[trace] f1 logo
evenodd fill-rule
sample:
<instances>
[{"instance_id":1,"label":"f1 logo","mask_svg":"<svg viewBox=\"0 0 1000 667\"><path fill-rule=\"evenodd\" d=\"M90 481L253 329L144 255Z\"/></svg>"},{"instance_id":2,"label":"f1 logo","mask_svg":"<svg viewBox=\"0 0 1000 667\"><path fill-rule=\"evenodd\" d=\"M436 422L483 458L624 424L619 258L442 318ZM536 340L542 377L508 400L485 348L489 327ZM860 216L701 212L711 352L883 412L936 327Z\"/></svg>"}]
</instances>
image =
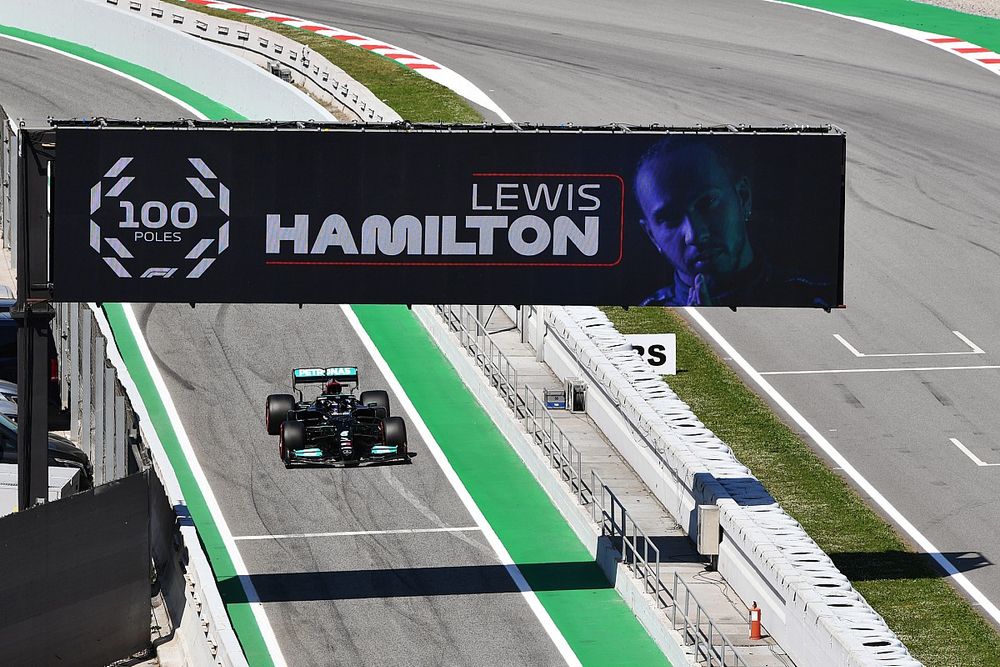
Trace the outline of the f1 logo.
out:
<instances>
[{"instance_id":1,"label":"f1 logo","mask_svg":"<svg viewBox=\"0 0 1000 667\"><path fill-rule=\"evenodd\" d=\"M176 272L177 268L175 267L153 267L147 269L142 273L141 278L154 278L158 277L163 278L169 278Z\"/></svg>"}]
</instances>

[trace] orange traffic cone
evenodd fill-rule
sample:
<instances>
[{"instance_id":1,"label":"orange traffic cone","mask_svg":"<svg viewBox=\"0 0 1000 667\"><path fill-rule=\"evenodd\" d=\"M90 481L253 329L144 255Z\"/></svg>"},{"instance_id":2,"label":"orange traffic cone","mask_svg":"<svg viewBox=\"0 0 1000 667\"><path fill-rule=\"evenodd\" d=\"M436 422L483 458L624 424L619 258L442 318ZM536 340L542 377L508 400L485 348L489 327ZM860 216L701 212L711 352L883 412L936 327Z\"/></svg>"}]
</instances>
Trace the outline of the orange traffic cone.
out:
<instances>
[{"instance_id":1,"label":"orange traffic cone","mask_svg":"<svg viewBox=\"0 0 1000 667\"><path fill-rule=\"evenodd\" d=\"M761 611L757 606L756 601L753 601L752 606L749 610L749 618L750 632L749 639L754 640L761 640Z\"/></svg>"}]
</instances>

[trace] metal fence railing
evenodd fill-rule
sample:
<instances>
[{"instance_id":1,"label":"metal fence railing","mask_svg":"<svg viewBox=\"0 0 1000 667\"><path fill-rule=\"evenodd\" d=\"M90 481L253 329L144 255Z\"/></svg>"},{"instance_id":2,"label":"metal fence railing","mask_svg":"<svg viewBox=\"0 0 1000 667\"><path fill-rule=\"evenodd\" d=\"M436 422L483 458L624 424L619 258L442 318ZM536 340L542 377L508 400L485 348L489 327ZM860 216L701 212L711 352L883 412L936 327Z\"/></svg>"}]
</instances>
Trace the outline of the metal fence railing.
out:
<instances>
[{"instance_id":1,"label":"metal fence railing","mask_svg":"<svg viewBox=\"0 0 1000 667\"><path fill-rule=\"evenodd\" d=\"M16 267L16 213L14 206L18 186L17 181L18 129L15 123L11 120L2 107L0 107L0 237L3 247L11 251L11 265Z\"/></svg>"},{"instance_id":2,"label":"metal fence railing","mask_svg":"<svg viewBox=\"0 0 1000 667\"><path fill-rule=\"evenodd\" d=\"M553 417L536 391L524 384L519 385L517 370L493 340L490 333L471 308L455 305L437 305L436 309L501 397L523 425L533 442L542 449L551 465L569 486L581 504L591 506L592 518L621 555L623 564L642 582L645 592L653 596L659 608L671 607L670 616L674 630L680 632L687 645L691 647L697 661L710 667L748 667L745 662L686 585L674 571L672 587L668 587L661 575L660 551L654 542L636 523L621 500L592 468L585 479L582 462L582 455Z\"/></svg>"},{"instance_id":3,"label":"metal fence railing","mask_svg":"<svg viewBox=\"0 0 1000 667\"><path fill-rule=\"evenodd\" d=\"M694 596L689 586L675 572L673 578L672 598L674 603L671 613L671 619L674 629L680 632L688 644L692 646L696 658L711 667L715 665L726 667L730 666L747 667L747 663L736 651L732 643L719 631L718 627ZM683 592L683 603L680 596Z\"/></svg>"},{"instance_id":4,"label":"metal fence railing","mask_svg":"<svg viewBox=\"0 0 1000 667\"><path fill-rule=\"evenodd\" d=\"M595 471L591 469L590 474L594 491L594 501L592 505L592 515L595 522L600 526L602 535L610 538L622 556L622 562L643 582L644 590L655 597L658 607L670 606L671 600L660 576L660 553L658 548L632 518L619 498L603 481Z\"/></svg>"},{"instance_id":5,"label":"metal fence railing","mask_svg":"<svg viewBox=\"0 0 1000 667\"><path fill-rule=\"evenodd\" d=\"M533 389L525 384L519 384L517 370L492 339L484 324L477 318L475 312L465 306L439 305L437 309L451 329L456 333L462 346L466 349L500 396L523 424L535 444L542 449L553 468L557 470L573 491L581 504L590 503L592 494L584 480L582 465L582 455L545 407L544 402Z\"/></svg>"},{"instance_id":6,"label":"metal fence railing","mask_svg":"<svg viewBox=\"0 0 1000 667\"><path fill-rule=\"evenodd\" d=\"M63 407L68 410L70 435L89 457L94 469L94 484L101 484L125 477L129 472L130 460L133 467L137 465L130 453L131 446L138 443L138 420L115 368L109 361L107 350L116 343L103 334L91 308L87 304L71 303L58 303L52 327L56 343L61 398Z\"/></svg>"}]
</instances>

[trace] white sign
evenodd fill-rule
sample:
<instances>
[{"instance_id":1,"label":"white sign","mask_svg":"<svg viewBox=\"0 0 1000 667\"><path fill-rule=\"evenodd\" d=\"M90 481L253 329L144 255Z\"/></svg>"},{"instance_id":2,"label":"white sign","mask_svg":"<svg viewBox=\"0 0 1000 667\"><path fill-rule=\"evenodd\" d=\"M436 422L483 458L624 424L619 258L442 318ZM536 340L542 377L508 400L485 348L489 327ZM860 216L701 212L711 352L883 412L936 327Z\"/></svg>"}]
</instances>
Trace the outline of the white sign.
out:
<instances>
[{"instance_id":1,"label":"white sign","mask_svg":"<svg viewBox=\"0 0 1000 667\"><path fill-rule=\"evenodd\" d=\"M639 355L643 357L653 370L662 375L676 375L676 335L671 333L662 334L633 334L625 335L625 339L629 342Z\"/></svg>"}]
</instances>

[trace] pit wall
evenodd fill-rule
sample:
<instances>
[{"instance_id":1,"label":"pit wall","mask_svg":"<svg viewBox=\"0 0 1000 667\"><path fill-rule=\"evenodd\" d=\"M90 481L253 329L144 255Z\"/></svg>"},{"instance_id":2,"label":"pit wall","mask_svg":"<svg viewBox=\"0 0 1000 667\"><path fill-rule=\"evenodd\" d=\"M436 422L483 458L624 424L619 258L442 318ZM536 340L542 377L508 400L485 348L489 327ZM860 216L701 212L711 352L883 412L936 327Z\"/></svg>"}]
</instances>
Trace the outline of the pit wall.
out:
<instances>
[{"instance_id":1,"label":"pit wall","mask_svg":"<svg viewBox=\"0 0 1000 667\"><path fill-rule=\"evenodd\" d=\"M527 307L529 315L514 319L528 329L527 336L560 379L580 378L588 383L586 411L692 539L697 540L697 505L714 504L720 507L721 537L718 569L747 605L754 601L761 607L764 626L799 667L912 667L918 664L899 639L806 532L772 499L758 480L735 457L730 448L704 426L666 383L639 357L602 312L592 307Z\"/></svg>"}]
</instances>

